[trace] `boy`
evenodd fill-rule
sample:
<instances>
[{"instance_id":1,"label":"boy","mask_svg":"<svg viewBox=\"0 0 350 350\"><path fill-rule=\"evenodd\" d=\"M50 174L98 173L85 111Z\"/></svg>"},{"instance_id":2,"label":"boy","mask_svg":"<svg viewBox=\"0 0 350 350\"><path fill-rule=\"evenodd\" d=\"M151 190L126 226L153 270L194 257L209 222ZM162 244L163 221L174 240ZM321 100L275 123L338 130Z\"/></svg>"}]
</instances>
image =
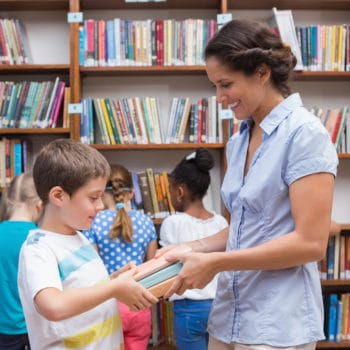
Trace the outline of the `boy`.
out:
<instances>
[{"instance_id":1,"label":"boy","mask_svg":"<svg viewBox=\"0 0 350 350\"><path fill-rule=\"evenodd\" d=\"M116 278L110 279L102 261L92 246L79 230L88 229L99 210L103 209L102 197L111 171L108 162L98 151L86 145L66 139L52 141L40 151L34 163L33 174L35 185L39 196L43 203L44 211L40 222L39 229L31 231L21 249L19 267L19 290L26 320L31 347L36 350L61 349L98 349L111 350L123 348L122 326L115 298L126 304L133 310L143 309L158 301L154 296L133 279L134 269L118 274Z\"/></svg>"}]
</instances>

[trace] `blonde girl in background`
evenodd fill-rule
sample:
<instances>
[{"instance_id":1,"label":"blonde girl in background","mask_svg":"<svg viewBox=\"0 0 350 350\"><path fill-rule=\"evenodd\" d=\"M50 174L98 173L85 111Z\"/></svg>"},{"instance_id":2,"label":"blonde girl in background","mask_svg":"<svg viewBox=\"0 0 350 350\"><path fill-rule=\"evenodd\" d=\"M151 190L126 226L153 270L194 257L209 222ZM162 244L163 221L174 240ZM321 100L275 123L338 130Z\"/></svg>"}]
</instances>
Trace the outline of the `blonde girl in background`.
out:
<instances>
[{"instance_id":1,"label":"blonde girl in background","mask_svg":"<svg viewBox=\"0 0 350 350\"><path fill-rule=\"evenodd\" d=\"M90 229L84 232L93 244L99 253L110 275L115 271L132 262L138 265L149 259L153 258L157 249L157 237L154 225L150 217L142 213L131 208L131 201L134 195L134 192L131 173L122 165L114 165L112 168L110 182L115 203L115 209L106 209L98 213ZM125 346L125 350L146 350L149 338L151 334L151 312L149 308L138 312L132 311L123 303L119 302L118 303L121 314Z\"/></svg>"},{"instance_id":2,"label":"blonde girl in background","mask_svg":"<svg viewBox=\"0 0 350 350\"><path fill-rule=\"evenodd\" d=\"M0 273L1 277L0 282L0 349L7 350L21 350L30 348L25 320L18 292L17 278L19 255L20 249L27 236L29 230L34 229L41 213L41 201L36 192L32 175L29 173L25 173L16 176L2 192L0 213L1 217L0 230Z\"/></svg>"}]
</instances>

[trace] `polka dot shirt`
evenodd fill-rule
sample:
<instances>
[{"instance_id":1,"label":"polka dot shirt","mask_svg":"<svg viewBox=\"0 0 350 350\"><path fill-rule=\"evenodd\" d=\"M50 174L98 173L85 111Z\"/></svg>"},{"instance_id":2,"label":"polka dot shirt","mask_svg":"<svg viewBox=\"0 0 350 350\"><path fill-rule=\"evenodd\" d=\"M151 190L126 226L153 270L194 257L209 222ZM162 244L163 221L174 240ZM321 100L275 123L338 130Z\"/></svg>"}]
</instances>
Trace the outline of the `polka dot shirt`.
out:
<instances>
[{"instance_id":1,"label":"polka dot shirt","mask_svg":"<svg viewBox=\"0 0 350 350\"><path fill-rule=\"evenodd\" d=\"M101 257L109 273L110 274L119 269L131 261L135 261L136 265L144 263L148 245L153 241L157 239L156 231L153 223L150 217L138 211L132 210L128 212L132 222L133 228L133 242L126 242L118 236L116 239L109 239L110 229L115 220L116 212L115 210L103 210L96 216L90 229L82 232L93 244L97 245Z\"/></svg>"}]
</instances>

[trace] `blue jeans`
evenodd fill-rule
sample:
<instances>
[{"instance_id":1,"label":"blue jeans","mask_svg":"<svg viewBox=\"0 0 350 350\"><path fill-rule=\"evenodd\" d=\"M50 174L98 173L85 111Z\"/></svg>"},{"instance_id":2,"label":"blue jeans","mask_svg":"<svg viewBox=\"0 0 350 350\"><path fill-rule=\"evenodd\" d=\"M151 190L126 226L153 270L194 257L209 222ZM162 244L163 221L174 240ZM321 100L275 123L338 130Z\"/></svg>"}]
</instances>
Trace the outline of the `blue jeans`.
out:
<instances>
[{"instance_id":1,"label":"blue jeans","mask_svg":"<svg viewBox=\"0 0 350 350\"><path fill-rule=\"evenodd\" d=\"M9 335L4 334L0 334L0 349L3 350L29 350L30 348L29 344L28 335L27 334Z\"/></svg>"},{"instance_id":2,"label":"blue jeans","mask_svg":"<svg viewBox=\"0 0 350 350\"><path fill-rule=\"evenodd\" d=\"M209 314L212 302L212 299L208 300L196 300L185 299L181 300L175 300L173 309L174 317L174 333L176 344L178 350L207 350L209 335L207 331L207 326Z\"/></svg>"}]
</instances>

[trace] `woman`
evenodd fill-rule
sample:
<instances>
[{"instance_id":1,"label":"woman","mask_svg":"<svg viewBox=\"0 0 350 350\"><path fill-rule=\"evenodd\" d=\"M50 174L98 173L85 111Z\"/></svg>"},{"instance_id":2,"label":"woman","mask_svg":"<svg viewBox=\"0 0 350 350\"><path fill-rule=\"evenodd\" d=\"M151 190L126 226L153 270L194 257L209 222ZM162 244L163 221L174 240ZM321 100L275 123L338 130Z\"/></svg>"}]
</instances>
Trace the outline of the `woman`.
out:
<instances>
[{"instance_id":1,"label":"woman","mask_svg":"<svg viewBox=\"0 0 350 350\"><path fill-rule=\"evenodd\" d=\"M181 255L173 254L174 259L180 258L185 265L165 296L175 293L182 294L186 289L203 287L220 271L217 291L209 319L209 350L238 349L271 349L288 348L308 350L315 349L317 341L323 339L323 303L317 262L325 255L329 235L334 182L338 161L336 153L327 132L318 119L304 108L299 94L291 94L288 85L288 79L297 61L289 46L283 43L268 27L256 22L236 19L226 24L208 43L205 53L207 75L216 88L218 101L228 105L242 123L239 131L227 143L227 169L221 190L223 200L231 215L230 226L213 236L188 243L194 252ZM165 247L157 256L169 249ZM200 252L213 252L206 255Z\"/></svg>"}]
</instances>

